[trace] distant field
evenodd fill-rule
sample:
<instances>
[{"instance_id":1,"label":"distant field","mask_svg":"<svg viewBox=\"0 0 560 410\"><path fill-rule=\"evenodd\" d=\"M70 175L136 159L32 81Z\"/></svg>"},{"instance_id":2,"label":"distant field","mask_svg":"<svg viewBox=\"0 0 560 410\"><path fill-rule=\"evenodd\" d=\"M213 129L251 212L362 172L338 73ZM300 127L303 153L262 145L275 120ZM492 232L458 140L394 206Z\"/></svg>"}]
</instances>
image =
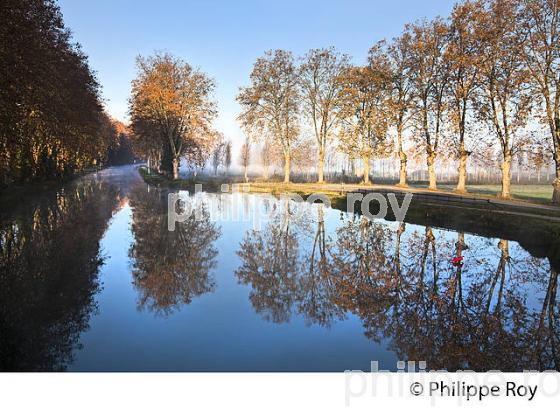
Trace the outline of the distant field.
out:
<instances>
[{"instance_id":1,"label":"distant field","mask_svg":"<svg viewBox=\"0 0 560 410\"><path fill-rule=\"evenodd\" d=\"M550 203L553 189L551 185L512 185L512 196L516 199L546 204ZM493 196L497 196L501 189L501 185L470 185L466 187L469 193ZM438 185L438 188L444 191L451 191L455 189L455 185Z\"/></svg>"}]
</instances>

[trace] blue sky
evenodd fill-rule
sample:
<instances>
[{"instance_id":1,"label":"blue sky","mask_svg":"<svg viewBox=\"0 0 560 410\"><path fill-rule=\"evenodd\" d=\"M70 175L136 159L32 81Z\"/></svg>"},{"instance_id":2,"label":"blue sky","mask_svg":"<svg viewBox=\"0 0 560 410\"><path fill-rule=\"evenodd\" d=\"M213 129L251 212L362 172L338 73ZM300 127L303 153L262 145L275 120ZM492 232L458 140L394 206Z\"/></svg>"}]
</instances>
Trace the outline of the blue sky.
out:
<instances>
[{"instance_id":1,"label":"blue sky","mask_svg":"<svg viewBox=\"0 0 560 410\"><path fill-rule=\"evenodd\" d=\"M253 62L268 49L283 48L300 55L312 48L334 46L340 51L351 55L358 64L364 62L369 48L376 40L398 36L405 23L438 15L447 16L453 6L454 0L409 0L257 1L215 1L81 0L59 0L66 25L73 31L75 40L80 42L102 86L108 112L120 120L127 120L127 101L130 91L130 83L135 75L135 56L148 55L156 51L168 51L212 76L217 84L215 95L220 113L215 126L229 138L239 141L241 133L235 119L239 112L235 97L240 86L247 85Z\"/></svg>"}]
</instances>

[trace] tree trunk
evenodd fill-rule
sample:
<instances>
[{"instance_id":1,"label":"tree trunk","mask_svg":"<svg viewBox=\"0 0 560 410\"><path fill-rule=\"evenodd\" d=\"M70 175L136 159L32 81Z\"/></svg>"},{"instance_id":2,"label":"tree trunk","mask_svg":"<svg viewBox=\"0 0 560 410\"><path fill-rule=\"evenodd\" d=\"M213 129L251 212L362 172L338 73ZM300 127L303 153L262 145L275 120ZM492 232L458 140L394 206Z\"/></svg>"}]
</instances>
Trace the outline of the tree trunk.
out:
<instances>
[{"instance_id":1,"label":"tree trunk","mask_svg":"<svg viewBox=\"0 0 560 410\"><path fill-rule=\"evenodd\" d=\"M289 183L290 181L290 162L291 160L290 153L287 153L283 156L285 156L284 173L284 183Z\"/></svg>"},{"instance_id":2,"label":"tree trunk","mask_svg":"<svg viewBox=\"0 0 560 410\"><path fill-rule=\"evenodd\" d=\"M552 203L556 205L560 205L560 169L559 165L556 165L556 173L555 178L552 183L553 189Z\"/></svg>"},{"instance_id":3,"label":"tree trunk","mask_svg":"<svg viewBox=\"0 0 560 410\"><path fill-rule=\"evenodd\" d=\"M466 192L467 167L468 152L466 150L463 141L460 146L459 153L459 158L458 179L458 183L456 189L457 192Z\"/></svg>"},{"instance_id":4,"label":"tree trunk","mask_svg":"<svg viewBox=\"0 0 560 410\"><path fill-rule=\"evenodd\" d=\"M556 205L560 205L560 144L560 119L555 119L555 145L554 143L555 150L554 154L555 166L555 178L552 184L553 188L552 203Z\"/></svg>"},{"instance_id":5,"label":"tree trunk","mask_svg":"<svg viewBox=\"0 0 560 410\"><path fill-rule=\"evenodd\" d=\"M179 169L178 171L179 166L179 162L178 158L173 158L172 161L172 172L173 180L177 180L179 177Z\"/></svg>"},{"instance_id":6,"label":"tree trunk","mask_svg":"<svg viewBox=\"0 0 560 410\"><path fill-rule=\"evenodd\" d=\"M263 176L264 180L268 180L268 166L266 165L264 166L263 167Z\"/></svg>"},{"instance_id":7,"label":"tree trunk","mask_svg":"<svg viewBox=\"0 0 560 410\"><path fill-rule=\"evenodd\" d=\"M369 179L369 157L363 157L363 181L364 184L369 184L370 180Z\"/></svg>"},{"instance_id":8,"label":"tree trunk","mask_svg":"<svg viewBox=\"0 0 560 410\"><path fill-rule=\"evenodd\" d=\"M324 149L320 147L319 154L318 173L318 183L323 183L324 181Z\"/></svg>"},{"instance_id":9,"label":"tree trunk","mask_svg":"<svg viewBox=\"0 0 560 410\"><path fill-rule=\"evenodd\" d=\"M248 167L249 166L245 165L244 170L244 179L247 184L248 182Z\"/></svg>"},{"instance_id":10,"label":"tree trunk","mask_svg":"<svg viewBox=\"0 0 560 410\"><path fill-rule=\"evenodd\" d=\"M501 166L502 174L502 188L500 197L506 199L511 199L511 165L512 159L511 155L507 155L504 159Z\"/></svg>"},{"instance_id":11,"label":"tree trunk","mask_svg":"<svg viewBox=\"0 0 560 410\"><path fill-rule=\"evenodd\" d=\"M400 168L399 181L398 186L402 187L406 187L408 186L407 181L407 156L402 147L399 151L400 164Z\"/></svg>"},{"instance_id":12,"label":"tree trunk","mask_svg":"<svg viewBox=\"0 0 560 410\"><path fill-rule=\"evenodd\" d=\"M429 179L429 189L432 190L436 190L437 188L437 182L435 170L435 163L436 155L434 151L430 148L428 152L427 159L427 163Z\"/></svg>"}]
</instances>

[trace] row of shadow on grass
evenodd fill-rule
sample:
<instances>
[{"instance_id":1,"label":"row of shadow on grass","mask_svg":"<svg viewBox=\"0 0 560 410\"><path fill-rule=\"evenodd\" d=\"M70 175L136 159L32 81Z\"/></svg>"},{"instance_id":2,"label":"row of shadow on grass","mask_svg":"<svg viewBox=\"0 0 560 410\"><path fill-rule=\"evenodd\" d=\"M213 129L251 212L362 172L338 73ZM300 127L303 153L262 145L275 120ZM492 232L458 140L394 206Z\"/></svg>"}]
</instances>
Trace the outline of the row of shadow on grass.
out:
<instances>
[{"instance_id":1,"label":"row of shadow on grass","mask_svg":"<svg viewBox=\"0 0 560 410\"><path fill-rule=\"evenodd\" d=\"M559 240L557 226L542 221L413 203L404 222L373 221L341 212L340 222L332 233L326 228L324 208L314 206L307 219L292 221L289 207L277 214L260 230L248 230L238 248L239 267L234 273L239 283L250 287L249 300L256 314L273 323L287 323L293 315L302 315L308 325L330 327L352 314L360 319L365 335L373 341L389 339L389 347L401 360L427 360L429 368L517 371L523 369L560 369L558 299ZM133 242L129 250L133 283L138 295L138 308L169 316L201 295L213 292L217 286L213 276L219 250L215 244L222 232L206 210L202 219L191 218L171 232L167 228L167 192L140 184L129 190L101 181L83 180L41 196L14 210L3 212L0 221L0 371L63 371L72 361L82 333L88 329L90 319L97 311L95 296L100 291L99 270L104 262L99 243L113 214L128 200L132 209Z\"/></svg>"}]
</instances>

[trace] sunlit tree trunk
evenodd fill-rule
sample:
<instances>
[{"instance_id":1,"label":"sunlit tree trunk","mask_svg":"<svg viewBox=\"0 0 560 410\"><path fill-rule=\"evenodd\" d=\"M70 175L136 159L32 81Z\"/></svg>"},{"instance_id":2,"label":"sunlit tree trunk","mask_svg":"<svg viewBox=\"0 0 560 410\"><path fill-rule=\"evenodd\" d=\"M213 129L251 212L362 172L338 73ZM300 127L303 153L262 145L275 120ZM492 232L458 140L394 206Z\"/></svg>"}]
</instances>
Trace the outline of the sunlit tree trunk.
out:
<instances>
[{"instance_id":1,"label":"sunlit tree trunk","mask_svg":"<svg viewBox=\"0 0 560 410\"><path fill-rule=\"evenodd\" d=\"M289 183L290 181L290 168L291 156L289 152L288 152L283 156L285 156L284 173L284 183Z\"/></svg>"},{"instance_id":2,"label":"sunlit tree trunk","mask_svg":"<svg viewBox=\"0 0 560 410\"><path fill-rule=\"evenodd\" d=\"M319 150L319 154L318 173L318 183L323 183L324 181L324 160L325 152L323 147L322 146Z\"/></svg>"},{"instance_id":3,"label":"sunlit tree trunk","mask_svg":"<svg viewBox=\"0 0 560 410\"><path fill-rule=\"evenodd\" d=\"M429 189L432 190L436 190L437 188L437 179L435 169L435 164L436 154L433 150L431 146L428 146L427 151L427 163L429 179Z\"/></svg>"},{"instance_id":4,"label":"sunlit tree trunk","mask_svg":"<svg viewBox=\"0 0 560 410\"><path fill-rule=\"evenodd\" d=\"M459 158L458 179L458 183L456 189L457 192L466 192L467 166L468 152L466 151L464 141L460 142L459 154Z\"/></svg>"},{"instance_id":5,"label":"sunlit tree trunk","mask_svg":"<svg viewBox=\"0 0 560 410\"><path fill-rule=\"evenodd\" d=\"M399 152L400 166L399 181L398 186L403 187L408 187L407 180L407 156L403 149L402 136L402 131L401 127L397 130L398 146Z\"/></svg>"},{"instance_id":6,"label":"sunlit tree trunk","mask_svg":"<svg viewBox=\"0 0 560 410\"><path fill-rule=\"evenodd\" d=\"M511 168L512 158L511 153L505 156L501 166L502 176L502 184L501 197L505 199L511 198Z\"/></svg>"},{"instance_id":7,"label":"sunlit tree trunk","mask_svg":"<svg viewBox=\"0 0 560 410\"><path fill-rule=\"evenodd\" d=\"M368 184L370 183L369 174L370 170L369 165L369 157L365 156L363 158L362 156L363 164L363 182L364 184Z\"/></svg>"},{"instance_id":8,"label":"sunlit tree trunk","mask_svg":"<svg viewBox=\"0 0 560 410\"><path fill-rule=\"evenodd\" d=\"M555 128L555 145L554 143L555 150L554 154L555 164L555 178L552 185L553 187L553 193L552 200L553 204L560 205L560 119L557 118L555 122L556 127Z\"/></svg>"}]
</instances>

